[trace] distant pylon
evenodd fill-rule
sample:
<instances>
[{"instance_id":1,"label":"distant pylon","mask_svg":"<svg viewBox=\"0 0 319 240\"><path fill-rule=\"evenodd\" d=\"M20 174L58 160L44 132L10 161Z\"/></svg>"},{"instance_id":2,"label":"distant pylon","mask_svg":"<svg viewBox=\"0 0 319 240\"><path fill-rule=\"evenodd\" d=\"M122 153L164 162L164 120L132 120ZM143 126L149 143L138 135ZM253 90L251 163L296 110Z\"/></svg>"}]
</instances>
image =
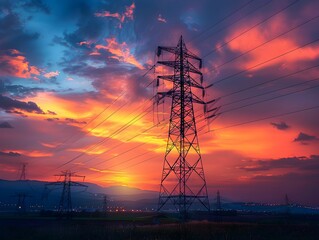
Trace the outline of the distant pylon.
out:
<instances>
[{"instance_id":1,"label":"distant pylon","mask_svg":"<svg viewBox=\"0 0 319 240\"><path fill-rule=\"evenodd\" d=\"M288 197L288 194L286 194L285 197L285 204L286 210L285 208L286 214L289 214L290 212L290 204L291 206L290 201Z\"/></svg>"},{"instance_id":2,"label":"distant pylon","mask_svg":"<svg viewBox=\"0 0 319 240\"><path fill-rule=\"evenodd\" d=\"M75 173L68 170L64 171L62 171L61 174L54 175L56 176L63 177L63 179L64 180L46 184L46 187L53 185L59 185L63 187L61 196L59 204L58 211L60 214L64 214L69 215L72 211L72 206L71 191L71 187L77 186L78 187L87 187L86 185L72 181L72 177L78 177L85 179L85 176L76 175Z\"/></svg>"},{"instance_id":3,"label":"distant pylon","mask_svg":"<svg viewBox=\"0 0 319 240\"><path fill-rule=\"evenodd\" d=\"M216 210L222 210L221 203L221 199L219 190L217 191L216 204Z\"/></svg>"},{"instance_id":4,"label":"distant pylon","mask_svg":"<svg viewBox=\"0 0 319 240\"><path fill-rule=\"evenodd\" d=\"M285 205L288 206L290 205L288 195L287 193L285 196Z\"/></svg>"},{"instance_id":5,"label":"distant pylon","mask_svg":"<svg viewBox=\"0 0 319 240\"><path fill-rule=\"evenodd\" d=\"M18 198L17 207L17 211L21 213L25 213L26 211L26 199L27 195L24 193L20 193L15 196Z\"/></svg>"},{"instance_id":6,"label":"distant pylon","mask_svg":"<svg viewBox=\"0 0 319 240\"><path fill-rule=\"evenodd\" d=\"M107 207L108 208L107 196L105 193L103 196L103 212L104 214L107 213L107 209L108 211Z\"/></svg>"},{"instance_id":7,"label":"distant pylon","mask_svg":"<svg viewBox=\"0 0 319 240\"><path fill-rule=\"evenodd\" d=\"M16 208L17 212L22 213L22 214L26 212L26 198L30 196L25 193L26 189L23 189L23 190L15 195L13 196L17 197L17 199ZM19 180L21 181L25 181L26 179L26 167L27 163L22 163L21 169L20 172Z\"/></svg>"},{"instance_id":8,"label":"distant pylon","mask_svg":"<svg viewBox=\"0 0 319 240\"><path fill-rule=\"evenodd\" d=\"M26 167L27 163L22 163L22 166L19 180L26 180Z\"/></svg>"},{"instance_id":9,"label":"distant pylon","mask_svg":"<svg viewBox=\"0 0 319 240\"><path fill-rule=\"evenodd\" d=\"M186 218L187 214L191 207L195 202L199 204L201 208L209 211L210 209L204 172L197 133L193 103L206 104L201 98L205 95L205 91L202 85L202 74L191 62L195 61L199 63L199 68L201 68L202 60L188 50L181 35L177 47L158 47L157 56L159 57L163 51L173 54L175 59L172 61L158 61L158 64L173 68L174 73L170 75L157 76L157 88L161 80L169 82L172 87L168 90L163 92L157 91L156 99L156 103L159 104L167 97L172 99L171 106L168 137L161 180L158 209L159 211L163 209L165 205L171 203L180 214L182 218ZM198 97L192 92L192 88L196 88L202 91L202 97Z\"/></svg>"}]
</instances>

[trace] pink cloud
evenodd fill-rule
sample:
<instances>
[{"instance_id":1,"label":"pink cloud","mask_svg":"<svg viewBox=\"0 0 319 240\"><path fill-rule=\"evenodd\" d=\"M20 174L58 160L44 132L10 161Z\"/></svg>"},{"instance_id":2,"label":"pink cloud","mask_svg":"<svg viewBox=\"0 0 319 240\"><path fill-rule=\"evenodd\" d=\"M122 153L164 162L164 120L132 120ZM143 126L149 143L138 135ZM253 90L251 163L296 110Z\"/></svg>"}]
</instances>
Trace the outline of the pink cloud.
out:
<instances>
[{"instance_id":1,"label":"pink cloud","mask_svg":"<svg viewBox=\"0 0 319 240\"><path fill-rule=\"evenodd\" d=\"M110 13L109 11L105 11L100 13L95 13L95 16L100 17L111 17L119 19L121 22L122 17L121 14L117 13Z\"/></svg>"},{"instance_id":2,"label":"pink cloud","mask_svg":"<svg viewBox=\"0 0 319 240\"><path fill-rule=\"evenodd\" d=\"M9 52L14 55L21 55L23 54L19 51L15 49L10 49Z\"/></svg>"},{"instance_id":3,"label":"pink cloud","mask_svg":"<svg viewBox=\"0 0 319 240\"><path fill-rule=\"evenodd\" d=\"M258 27L254 28L236 39L239 34L245 31L248 28L245 24L239 27L234 31L230 33L226 40L226 41L230 41L229 46L230 50L235 52L244 53L256 47L256 49L247 54L244 58L240 58L241 60L239 64L240 68L248 68L255 65L276 57L305 44L305 42L296 30L295 35L284 35L273 40L265 44L264 43L270 39L274 38L287 30L288 20L284 17L277 17ZM264 68L272 65L293 64L302 61L313 60L319 57L319 45L310 45L294 51L275 60L273 60L254 69ZM264 45L257 47L262 44Z\"/></svg>"},{"instance_id":4,"label":"pink cloud","mask_svg":"<svg viewBox=\"0 0 319 240\"><path fill-rule=\"evenodd\" d=\"M112 54L111 58L118 60L118 61L128 63L133 65L139 68L140 69L144 69L144 68L141 63L138 62L134 56L130 52L130 50L126 42L120 43L117 42L115 38L108 38L110 39L105 39L107 43L107 45L97 45L95 46L96 52L93 52L89 55L96 55L97 52L102 49L107 51Z\"/></svg>"},{"instance_id":5,"label":"pink cloud","mask_svg":"<svg viewBox=\"0 0 319 240\"><path fill-rule=\"evenodd\" d=\"M26 57L22 55L22 53L15 49L11 49L6 52L7 53L0 54L0 65L2 66L0 69L0 76L12 76L20 78L31 78L36 79L35 75L40 75L40 70L37 66L32 66L26 58Z\"/></svg>"},{"instance_id":6,"label":"pink cloud","mask_svg":"<svg viewBox=\"0 0 319 240\"><path fill-rule=\"evenodd\" d=\"M56 72L49 72L44 74L43 76L46 78L52 78L57 76L61 73L58 71L54 71Z\"/></svg>"},{"instance_id":7,"label":"pink cloud","mask_svg":"<svg viewBox=\"0 0 319 240\"><path fill-rule=\"evenodd\" d=\"M133 2L131 5L126 7L126 10L123 15L127 18L131 19L132 20L133 20L133 16L135 7L135 5Z\"/></svg>"},{"instance_id":8,"label":"pink cloud","mask_svg":"<svg viewBox=\"0 0 319 240\"><path fill-rule=\"evenodd\" d=\"M102 54L96 51L94 51L88 54L91 56L98 56Z\"/></svg>"},{"instance_id":9,"label":"pink cloud","mask_svg":"<svg viewBox=\"0 0 319 240\"><path fill-rule=\"evenodd\" d=\"M160 13L157 19L158 21L163 23L167 23L167 20L163 17L162 17Z\"/></svg>"},{"instance_id":10,"label":"pink cloud","mask_svg":"<svg viewBox=\"0 0 319 240\"><path fill-rule=\"evenodd\" d=\"M106 11L95 13L95 16L98 17L109 17L118 19L120 22L119 26L120 28L122 27L122 23L124 23L125 19L129 19L132 20L134 19L134 15L135 3L133 3L129 6L126 6L125 8L125 12L121 13L123 14L117 13L111 13L110 11Z\"/></svg>"},{"instance_id":11,"label":"pink cloud","mask_svg":"<svg viewBox=\"0 0 319 240\"><path fill-rule=\"evenodd\" d=\"M82 41L78 43L78 45L83 46L89 46L93 43L89 41Z\"/></svg>"}]
</instances>

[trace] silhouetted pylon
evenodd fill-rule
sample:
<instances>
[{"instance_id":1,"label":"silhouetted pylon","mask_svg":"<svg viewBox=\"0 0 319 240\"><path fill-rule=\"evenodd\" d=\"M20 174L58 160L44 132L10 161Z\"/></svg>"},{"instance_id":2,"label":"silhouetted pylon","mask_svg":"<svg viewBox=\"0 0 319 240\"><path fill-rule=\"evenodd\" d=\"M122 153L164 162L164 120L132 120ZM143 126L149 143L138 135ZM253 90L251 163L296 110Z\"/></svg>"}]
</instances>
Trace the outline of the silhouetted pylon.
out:
<instances>
[{"instance_id":1,"label":"silhouetted pylon","mask_svg":"<svg viewBox=\"0 0 319 240\"><path fill-rule=\"evenodd\" d=\"M76 174L75 173L68 170L64 171L63 170L61 174L54 175L64 178L62 179L64 180L46 184L46 187L54 185L58 185L63 187L58 209L58 212L63 215L65 214L68 215L72 212L73 208L72 207L72 202L71 187L87 187L86 185L76 182L72 181L72 178L75 177L83 178L83 182L85 178L85 176L81 176Z\"/></svg>"},{"instance_id":2,"label":"silhouetted pylon","mask_svg":"<svg viewBox=\"0 0 319 240\"><path fill-rule=\"evenodd\" d=\"M108 206L108 203L107 196L105 193L103 196L103 209L104 215L106 213L108 209L107 210Z\"/></svg>"},{"instance_id":3,"label":"silhouetted pylon","mask_svg":"<svg viewBox=\"0 0 319 240\"><path fill-rule=\"evenodd\" d=\"M26 180L26 167L27 163L22 163L22 166L19 180L23 180L21 181Z\"/></svg>"},{"instance_id":4,"label":"silhouetted pylon","mask_svg":"<svg viewBox=\"0 0 319 240\"><path fill-rule=\"evenodd\" d=\"M216 204L216 210L222 210L221 203L221 199L219 190L217 191Z\"/></svg>"},{"instance_id":5,"label":"silhouetted pylon","mask_svg":"<svg viewBox=\"0 0 319 240\"><path fill-rule=\"evenodd\" d=\"M285 204L286 210L285 208L286 214L289 214L290 212L290 208L291 204L289 198L288 199L288 194L286 194L285 197Z\"/></svg>"},{"instance_id":6,"label":"silhouetted pylon","mask_svg":"<svg viewBox=\"0 0 319 240\"><path fill-rule=\"evenodd\" d=\"M17 212L21 213L25 213L26 211L26 198L29 197L31 197L25 192L26 190L26 186L22 186L26 184L22 184L21 187L24 188L21 192L19 192L13 196L17 198L16 208ZM22 163L22 164L19 176L19 180L21 181L25 181L26 179L26 167L27 163Z\"/></svg>"},{"instance_id":7,"label":"silhouetted pylon","mask_svg":"<svg viewBox=\"0 0 319 240\"><path fill-rule=\"evenodd\" d=\"M182 37L180 37L177 47L158 47L157 55L158 57L165 51L174 55L174 61L158 61L159 64L169 67L173 69L173 74L161 76L157 76L157 88L160 81L166 81L170 83L172 87L163 93L157 90L156 103L159 104L167 97L172 98L169 125L168 139L165 154L160 189L158 209L159 211L163 209L165 205L172 204L181 215L182 218L186 218L187 213L195 202L199 204L196 209L201 208L209 211L210 209L204 172L197 133L193 103L206 104L202 99L205 92L202 83L202 73L191 62L198 62L201 69L202 60L187 49ZM196 88L203 92L201 97L196 96L192 91L192 88Z\"/></svg>"}]
</instances>

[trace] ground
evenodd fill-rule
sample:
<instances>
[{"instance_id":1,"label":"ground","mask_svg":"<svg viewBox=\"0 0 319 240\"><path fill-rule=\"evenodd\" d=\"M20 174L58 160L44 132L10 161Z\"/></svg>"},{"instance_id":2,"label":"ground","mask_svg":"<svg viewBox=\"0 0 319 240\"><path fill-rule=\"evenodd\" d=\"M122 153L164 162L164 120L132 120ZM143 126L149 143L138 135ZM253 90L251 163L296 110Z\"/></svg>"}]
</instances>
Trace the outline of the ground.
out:
<instances>
[{"instance_id":1,"label":"ground","mask_svg":"<svg viewBox=\"0 0 319 240\"><path fill-rule=\"evenodd\" d=\"M126 240L128 239L139 240L143 239L148 240L174 240L178 239L223 240L278 240L317 240L319 235L319 222L317 216L307 216L300 217L292 216L280 217L276 216L256 217L247 217L217 218L209 220L191 221L184 223L180 223L174 218L161 216L155 220L154 214L145 214L141 213L137 215L125 214L115 214L108 216L75 216L71 219L59 218L51 216L23 215L25 216L9 215L2 215L0 218L0 239L5 240L35 240L39 239L52 240L114 240Z\"/></svg>"}]
</instances>

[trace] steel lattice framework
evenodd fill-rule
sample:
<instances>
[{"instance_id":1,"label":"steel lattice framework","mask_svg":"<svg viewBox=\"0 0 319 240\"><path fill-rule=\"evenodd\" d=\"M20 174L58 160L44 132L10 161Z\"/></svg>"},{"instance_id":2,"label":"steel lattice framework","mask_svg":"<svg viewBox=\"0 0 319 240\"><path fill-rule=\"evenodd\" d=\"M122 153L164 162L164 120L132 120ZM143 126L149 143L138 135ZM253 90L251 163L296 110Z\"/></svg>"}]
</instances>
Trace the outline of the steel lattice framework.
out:
<instances>
[{"instance_id":1,"label":"steel lattice framework","mask_svg":"<svg viewBox=\"0 0 319 240\"><path fill-rule=\"evenodd\" d=\"M71 188L72 187L82 187L87 188L87 186L83 184L76 182L72 181L72 178L76 177L81 178L84 180L85 176L81 176L76 174L75 173L68 170L64 171L63 170L61 174L54 175L59 177L63 177L63 180L46 184L46 189L50 186L63 186L58 210L60 214L68 214L72 212Z\"/></svg>"},{"instance_id":2,"label":"steel lattice framework","mask_svg":"<svg viewBox=\"0 0 319 240\"><path fill-rule=\"evenodd\" d=\"M202 74L200 70L202 63L201 59L187 49L182 37L180 37L177 47L163 47L159 46L157 52L158 57L165 51L174 55L175 60L171 61L159 61L157 63L174 69L174 74L171 75L157 76L157 87L160 81L168 81L171 87L166 91L157 91L156 99L157 105L167 97L171 97L171 110L170 114L168 138L164 160L160 189L158 211L162 210L165 205L172 204L184 218L195 202L199 203L201 208L209 211L210 209L204 172L198 139L193 103L206 104L203 100L192 92L192 88L196 88L203 91L202 98L204 95L204 88L202 85ZM199 69L194 66L192 62L199 62Z\"/></svg>"}]
</instances>

